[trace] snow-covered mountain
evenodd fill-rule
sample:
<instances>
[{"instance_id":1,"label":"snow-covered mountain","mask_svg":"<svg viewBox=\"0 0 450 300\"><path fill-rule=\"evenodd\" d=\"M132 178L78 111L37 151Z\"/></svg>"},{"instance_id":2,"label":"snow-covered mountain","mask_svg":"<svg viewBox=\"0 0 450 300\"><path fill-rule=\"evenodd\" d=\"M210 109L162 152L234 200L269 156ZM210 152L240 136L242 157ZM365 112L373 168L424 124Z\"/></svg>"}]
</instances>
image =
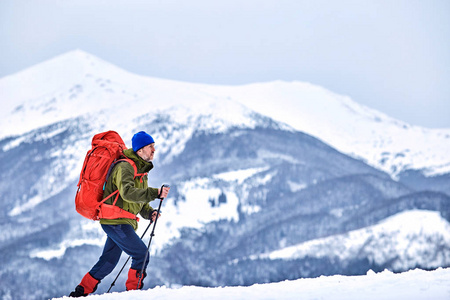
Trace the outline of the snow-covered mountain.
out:
<instances>
[{"instance_id":1,"label":"snow-covered mountain","mask_svg":"<svg viewBox=\"0 0 450 300\"><path fill-rule=\"evenodd\" d=\"M379 224L337 235L310 241L264 254L258 258L281 259L297 259L307 257L314 257L319 258L328 257L343 261L350 261L355 258L367 258L380 265L390 261L397 271L413 269L417 265L427 265L431 268L437 268L450 259L450 250L450 224L436 212L419 210L403 212L388 218Z\"/></svg>"},{"instance_id":2,"label":"snow-covered mountain","mask_svg":"<svg viewBox=\"0 0 450 300\"><path fill-rule=\"evenodd\" d=\"M149 175L150 186L157 187L164 183L172 184L170 197L164 201L163 213L152 248L152 277L146 286L200 285L205 286L244 285L334 274L364 274L370 269L378 271L386 268L398 272L417 267L431 269L450 266L447 229L450 218L450 189L447 157L442 154L448 144L447 130L429 130L409 126L311 84L275 82L232 87L186 83L140 76L127 72L82 51L74 51L0 80L2 109L0 115L0 220L1 280L0 295L26 299L38 299L67 294L98 258L105 236L97 223L84 219L75 212L74 199L79 172L94 133L113 129L120 133L128 145L134 132L146 129L156 140L155 168ZM401 135L408 150L391 156ZM14 287L23 279L28 283L21 295ZM399 223L419 224L406 230L395 230ZM407 167L418 172L405 179ZM147 224L141 220L138 232L142 234ZM409 245L407 252L398 242L399 238ZM122 274L116 286L121 289L124 278ZM107 291L107 283L100 286L98 292ZM331 247L340 248L342 253L326 250ZM391 251L379 253L376 249L382 247Z\"/></svg>"},{"instance_id":3,"label":"snow-covered mountain","mask_svg":"<svg viewBox=\"0 0 450 300\"><path fill-rule=\"evenodd\" d=\"M316 85L300 82L279 82L259 83L230 88L210 87L217 92L219 90L230 98L244 104L255 111L269 116L275 120L287 123L294 128L319 138L338 150L351 156L362 159L372 166L391 174L394 178L403 171L410 169L421 170L428 176L450 173L450 128L430 129L411 125L380 112L355 102L349 97L336 94Z\"/></svg>"},{"instance_id":4,"label":"snow-covered mountain","mask_svg":"<svg viewBox=\"0 0 450 300\"><path fill-rule=\"evenodd\" d=\"M97 127L122 126L133 121L145 122L144 118L154 118L159 114L170 112L170 116L179 123L194 122L203 129L220 131L228 127L244 125L253 127L259 125L250 116L254 112L234 101L220 99L204 90L209 86L139 76L125 71L82 51L73 51L16 74L2 78L0 82L3 108L1 112L0 138L22 134L56 122L88 115L92 117L90 123ZM149 115L139 115L145 111ZM26 89L22 84L26 82Z\"/></svg>"},{"instance_id":5,"label":"snow-covered mountain","mask_svg":"<svg viewBox=\"0 0 450 300\"><path fill-rule=\"evenodd\" d=\"M174 115L178 113L177 118L189 115L194 110L205 115L220 112L219 116L236 126L235 122L245 122L235 110L237 102L254 111L321 139L340 151L357 158L365 160L368 164L395 176L408 169L421 170L428 176L450 173L450 129L429 129L411 125L395 119L375 110L356 103L348 97L335 94L323 88L312 84L299 82L276 82L260 83L238 86L218 86L188 83L139 76L127 72L80 50L76 50L16 74L2 78L0 82L1 99L3 108L0 114L0 137L20 134L45 125L86 114L104 110L108 107L114 107L113 111L108 113L120 112L119 120L131 116L137 109L145 107L156 112L168 110ZM115 117L108 117L112 122L116 122Z\"/></svg>"}]
</instances>

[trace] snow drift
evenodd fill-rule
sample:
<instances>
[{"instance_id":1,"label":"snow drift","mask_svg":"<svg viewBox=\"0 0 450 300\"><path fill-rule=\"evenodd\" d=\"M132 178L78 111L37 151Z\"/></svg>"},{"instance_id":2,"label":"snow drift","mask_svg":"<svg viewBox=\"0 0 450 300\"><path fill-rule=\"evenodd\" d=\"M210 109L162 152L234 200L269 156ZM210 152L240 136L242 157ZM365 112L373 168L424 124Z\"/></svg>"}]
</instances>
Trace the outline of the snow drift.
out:
<instances>
[{"instance_id":1,"label":"snow drift","mask_svg":"<svg viewBox=\"0 0 450 300\"><path fill-rule=\"evenodd\" d=\"M377 273L370 271L365 276L322 276L318 278L302 279L266 284L258 284L248 287L237 287L207 288L188 286L176 288L157 287L151 290L135 291L97 295L91 295L83 299L114 300L138 300L142 299L163 300L246 300L251 299L264 300L296 300L300 299L309 300L317 299L334 300L399 300L403 299L414 300L450 300L450 269L439 269L434 271L414 270L399 274L395 274L388 271ZM52 299L73 299L68 297Z\"/></svg>"}]
</instances>

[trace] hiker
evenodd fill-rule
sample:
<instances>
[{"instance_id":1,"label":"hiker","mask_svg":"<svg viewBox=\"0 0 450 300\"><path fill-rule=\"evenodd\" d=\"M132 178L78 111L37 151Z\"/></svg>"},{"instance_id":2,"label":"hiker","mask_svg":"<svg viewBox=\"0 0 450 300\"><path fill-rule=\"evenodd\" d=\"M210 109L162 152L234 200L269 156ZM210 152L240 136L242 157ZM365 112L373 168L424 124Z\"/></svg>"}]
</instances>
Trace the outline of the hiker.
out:
<instances>
[{"instance_id":1,"label":"hiker","mask_svg":"<svg viewBox=\"0 0 450 300\"><path fill-rule=\"evenodd\" d=\"M158 198L166 198L170 188L163 186L159 188L148 187L146 175L135 177L135 169L130 163L123 161L116 164L113 168L106 182L103 199L117 190L119 191L118 198L110 197L100 208L100 223L107 236L103 251L98 261L82 279L80 283L70 295L70 297L76 297L85 296L95 291L100 281L112 271L119 261L122 251L133 258L126 283L126 290L143 289L143 280L146 276L146 269L149 259L147 247L135 232L138 225L136 216L138 212L143 218L155 221L157 217L157 212L148 203ZM152 137L144 131L140 131L132 137L132 149L123 149L123 155L134 162L137 168L137 173L148 173L153 167L152 161L155 151L155 143ZM118 215L118 219L114 217L114 210L110 209L102 211L103 206L112 208L119 207L126 215Z\"/></svg>"}]
</instances>

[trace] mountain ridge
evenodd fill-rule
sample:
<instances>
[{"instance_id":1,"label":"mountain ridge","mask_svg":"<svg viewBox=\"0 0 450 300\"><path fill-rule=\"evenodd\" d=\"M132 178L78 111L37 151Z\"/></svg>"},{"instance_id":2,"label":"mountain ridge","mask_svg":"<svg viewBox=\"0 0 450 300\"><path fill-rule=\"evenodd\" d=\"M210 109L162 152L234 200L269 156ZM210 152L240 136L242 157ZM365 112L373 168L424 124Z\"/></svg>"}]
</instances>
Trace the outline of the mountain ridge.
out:
<instances>
[{"instance_id":1,"label":"mountain ridge","mask_svg":"<svg viewBox=\"0 0 450 300\"><path fill-rule=\"evenodd\" d=\"M337 149L353 157L360 159L398 179L401 173L410 170L418 170L428 177L450 173L450 159L447 153L450 149L450 129L429 129L411 125L395 119L375 110L356 103L348 97L338 95L321 87L309 83L276 81L272 82L248 84L239 86L224 86L182 82L143 76L130 73L81 50L75 50L15 74L0 79L0 88L3 92L4 108L1 113L0 130L0 137L22 134L32 129L86 113L86 108L93 112L104 109L109 104L127 112L138 109L145 103L151 103L155 111L170 110L178 106L208 107L214 103L239 103L254 111L323 140ZM219 115L229 110L225 107L203 112ZM22 82L27 82L29 89L18 88ZM27 90L35 92L27 95ZM51 86L46 91L44 86Z\"/></svg>"}]
</instances>

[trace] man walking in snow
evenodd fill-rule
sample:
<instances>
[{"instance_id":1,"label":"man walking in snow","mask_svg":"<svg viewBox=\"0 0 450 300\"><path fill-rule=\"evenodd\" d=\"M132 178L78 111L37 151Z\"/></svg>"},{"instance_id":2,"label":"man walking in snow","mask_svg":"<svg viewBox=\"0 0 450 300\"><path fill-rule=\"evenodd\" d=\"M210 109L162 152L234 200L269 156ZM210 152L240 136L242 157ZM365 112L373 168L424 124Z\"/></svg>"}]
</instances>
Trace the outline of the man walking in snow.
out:
<instances>
[{"instance_id":1,"label":"man walking in snow","mask_svg":"<svg viewBox=\"0 0 450 300\"><path fill-rule=\"evenodd\" d=\"M135 215L140 214L143 218L155 220L158 216L156 211L148 203L158 198L166 198L169 191L169 187L156 188L148 187L147 175L134 177L135 173L134 167L129 162L119 162L114 166L106 183L103 197L105 198L117 190L119 191L117 202L113 196L104 203L111 205L113 204L129 213L126 217L120 216L116 218L100 218L100 224L108 236L101 256L98 261L82 279L80 283L70 295L70 297L78 297L85 296L95 291L101 280L113 271L118 262L123 251L132 257L132 263L128 273L128 278L126 282L126 289L131 290L143 287L143 280L146 276L146 269L149 259L147 247L136 233L138 219ZM155 143L152 137L143 131L135 134L132 139L132 148L122 151L126 158L130 159L135 163L138 174L147 173L153 168L152 162L155 151Z\"/></svg>"}]
</instances>

